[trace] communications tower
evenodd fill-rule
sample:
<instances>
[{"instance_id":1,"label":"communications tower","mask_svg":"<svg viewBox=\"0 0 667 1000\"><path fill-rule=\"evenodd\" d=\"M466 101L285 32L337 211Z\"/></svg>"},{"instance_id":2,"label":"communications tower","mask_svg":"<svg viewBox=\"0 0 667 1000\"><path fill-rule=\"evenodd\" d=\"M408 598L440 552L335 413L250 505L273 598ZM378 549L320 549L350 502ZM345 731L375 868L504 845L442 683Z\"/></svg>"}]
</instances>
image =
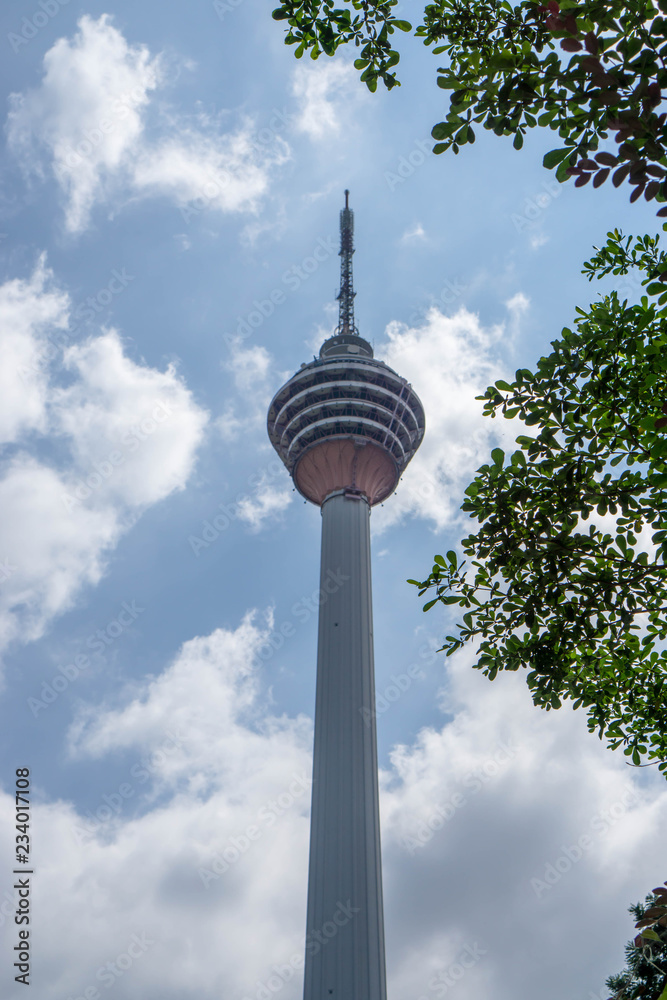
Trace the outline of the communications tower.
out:
<instances>
[{"instance_id":1,"label":"communications tower","mask_svg":"<svg viewBox=\"0 0 667 1000\"><path fill-rule=\"evenodd\" d=\"M304 1000L386 1000L386 991L375 707L370 546L370 509L393 494L401 475L422 441L425 423L423 405L407 381L374 356L371 344L360 336L355 324L352 268L354 217L345 191L345 208L340 212L341 266L338 325L312 362L305 364L274 396L268 412L268 434L300 494L322 509L322 530L320 595Z\"/></svg>"}]
</instances>

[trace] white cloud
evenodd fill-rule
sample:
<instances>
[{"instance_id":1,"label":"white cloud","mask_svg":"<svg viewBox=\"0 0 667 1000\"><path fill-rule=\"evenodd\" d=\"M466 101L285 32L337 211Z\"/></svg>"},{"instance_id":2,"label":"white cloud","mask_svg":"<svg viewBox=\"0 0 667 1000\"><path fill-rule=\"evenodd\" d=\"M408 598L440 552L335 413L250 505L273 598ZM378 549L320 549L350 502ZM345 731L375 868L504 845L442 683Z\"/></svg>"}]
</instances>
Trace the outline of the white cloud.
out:
<instances>
[{"instance_id":1,"label":"white cloud","mask_svg":"<svg viewBox=\"0 0 667 1000\"><path fill-rule=\"evenodd\" d=\"M50 620L70 607L76 594L84 585L97 583L102 575L107 555L120 535L119 512L107 507L80 505L70 512L62 501L70 485L59 473L23 452L0 468L0 552L10 565L11 575L0 585L0 649L13 639L30 641L39 637Z\"/></svg>"},{"instance_id":2,"label":"white cloud","mask_svg":"<svg viewBox=\"0 0 667 1000\"><path fill-rule=\"evenodd\" d=\"M304 132L313 140L318 141L337 134L341 129L343 113L350 110L350 102L364 99L363 85L359 84L357 72L349 62L327 60L308 65L299 65L294 70L292 86L292 92L299 104L299 111L293 126L299 131Z\"/></svg>"},{"instance_id":3,"label":"white cloud","mask_svg":"<svg viewBox=\"0 0 667 1000\"><path fill-rule=\"evenodd\" d=\"M159 123L160 134L154 139L147 135L147 117L154 94L168 82L160 56L153 56L145 46L131 46L106 14L96 20L84 14L73 39L59 39L44 57L44 75L40 86L23 94L12 95L7 127L9 142L28 173L43 176L45 157L66 199L65 221L68 232L77 233L87 228L94 205L121 203L128 198L164 196L191 212L213 209L224 211L256 211L258 200L268 187L269 166L285 161L289 150L282 138L263 148L251 142L252 123L248 121L234 133L221 134L218 124L200 115L197 127L179 117L163 115Z\"/></svg>"},{"instance_id":4,"label":"white cloud","mask_svg":"<svg viewBox=\"0 0 667 1000\"><path fill-rule=\"evenodd\" d=\"M146 507L183 488L191 472L207 419L172 366L164 372L134 363L125 354L118 334L111 330L65 350L65 363L73 374L66 389L55 384L51 355L57 355L47 337L67 328L68 296L54 287L53 276L41 259L31 278L0 285L0 343L4 346L1 378L8 386L0 411L5 439L14 443L14 450L0 459L0 560L7 561L0 587L0 649L15 638L28 642L41 636L51 620L68 609L83 586L98 583L112 548ZM40 450L46 434L61 440L64 453L56 468L46 462Z\"/></svg>"},{"instance_id":5,"label":"white cloud","mask_svg":"<svg viewBox=\"0 0 667 1000\"><path fill-rule=\"evenodd\" d=\"M240 339L233 344L231 357L225 366L233 375L236 386L241 392L255 393L260 385L263 389L268 376L273 359L265 347L257 345L244 348Z\"/></svg>"},{"instance_id":6,"label":"white cloud","mask_svg":"<svg viewBox=\"0 0 667 1000\"><path fill-rule=\"evenodd\" d=\"M0 286L0 328L2 335L0 342L0 443L9 443L28 430L45 430L45 400L47 360L53 348L45 336L47 331L66 328L69 299L65 293L47 286L49 275L42 256L31 278L11 280Z\"/></svg>"},{"instance_id":7,"label":"white cloud","mask_svg":"<svg viewBox=\"0 0 667 1000\"><path fill-rule=\"evenodd\" d=\"M255 498L248 498L241 501L238 507L238 517L249 525L254 532L260 531L266 524L280 517L292 500L292 491L276 489L264 483L258 490Z\"/></svg>"},{"instance_id":8,"label":"white cloud","mask_svg":"<svg viewBox=\"0 0 667 1000\"><path fill-rule=\"evenodd\" d=\"M234 399L228 401L222 414L216 421L216 427L224 441L237 441L243 432L256 431L262 428L264 434L267 409L272 395L272 390L280 377L275 371L275 360L266 348L260 345L244 347L242 337L227 340L231 356L223 364L223 369L231 374L237 392Z\"/></svg>"},{"instance_id":9,"label":"white cloud","mask_svg":"<svg viewBox=\"0 0 667 1000\"><path fill-rule=\"evenodd\" d=\"M42 1000L81 995L102 968L126 951L132 934L145 935L150 944L113 985L119 1000L139 995L149 1000L206 999L224 995L257 998L277 966L286 970L280 997L295 1000L301 995L301 976L290 963L303 957L312 732L310 719L268 715L261 663L272 621L258 627L251 613L236 627L189 640L164 670L120 695L118 706L87 707L70 732L71 750L88 765L112 753L119 763L111 784L99 784L97 798L80 813L68 802L34 802L35 827L49 830L40 865L40 919L50 928L34 958L33 975L43 983ZM411 745L397 746L380 778L389 990L392 995L433 998L465 947L478 958L456 987L461 1000L492 994L502 1000L539 994L549 1000L601 990L603 978L622 964L622 945L632 931L624 908L663 879L662 833L667 816L667 790L659 776L634 772L586 731L582 715L567 708L547 714L533 708L522 676L502 676L492 683L470 669L471 655L454 656L442 698L443 724L422 730ZM13 826L13 799L0 797L0 832L9 840ZM544 967L553 954L568 954L544 979ZM544 882L550 864L558 877ZM583 835L592 842L576 854ZM13 942L4 936L5 960ZM593 923L597 934L581 933Z\"/></svg>"},{"instance_id":10,"label":"white cloud","mask_svg":"<svg viewBox=\"0 0 667 1000\"><path fill-rule=\"evenodd\" d=\"M411 383L424 404L426 415L426 432L423 443L407 469L390 504L373 511L374 530L379 531L398 522L408 513L430 519L438 530L458 517L463 491L479 466L485 462L494 446L510 447L519 431L512 422L482 417L483 404L475 398L497 379L507 374L499 359L500 345L508 337L506 325L484 328L477 317L462 306L453 316L445 316L436 308L430 309L422 326L413 329L394 322L387 329L388 342L378 347L376 354ZM520 305L516 295L511 305L515 315Z\"/></svg>"},{"instance_id":11,"label":"white cloud","mask_svg":"<svg viewBox=\"0 0 667 1000\"><path fill-rule=\"evenodd\" d=\"M426 234L421 223L417 223L412 228L405 231L401 238L401 242L409 243L427 239L426 238Z\"/></svg>"},{"instance_id":12,"label":"white cloud","mask_svg":"<svg viewBox=\"0 0 667 1000\"><path fill-rule=\"evenodd\" d=\"M94 473L100 462L113 466L113 471L98 488L98 494L105 502L109 499L136 507L157 502L172 492L183 488L192 469L196 449L208 417L194 402L192 396L171 365L163 372L136 364L125 356L121 339L113 329L102 335L70 348L64 353L67 367L77 372L79 378L67 388L53 392L53 414L60 431L69 437L76 462L75 474Z\"/></svg>"}]
</instances>

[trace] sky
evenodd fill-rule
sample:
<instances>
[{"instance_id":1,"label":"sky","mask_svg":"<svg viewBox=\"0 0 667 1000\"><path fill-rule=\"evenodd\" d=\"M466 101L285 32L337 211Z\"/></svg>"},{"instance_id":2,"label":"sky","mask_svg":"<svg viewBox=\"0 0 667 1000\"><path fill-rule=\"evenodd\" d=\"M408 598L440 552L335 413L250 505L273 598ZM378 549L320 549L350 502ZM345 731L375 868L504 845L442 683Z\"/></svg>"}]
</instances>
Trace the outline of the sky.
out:
<instances>
[{"instance_id":1,"label":"sky","mask_svg":"<svg viewBox=\"0 0 667 1000\"><path fill-rule=\"evenodd\" d=\"M654 768L633 769L588 731L583 713L535 709L520 674L484 679L469 648L446 660L437 650L452 620L444 608L427 613L407 579L427 577L435 553L457 548L473 526L458 510L467 484L495 446L510 448L520 426L483 417L477 394L520 367L532 368L565 326L608 285L589 286L580 269L611 227L638 234L658 231L652 209L616 190L558 186L540 161L558 141L541 131L528 136L522 150L486 132L457 156L431 154L430 130L447 109L435 81L438 62L417 40L404 37L399 89L369 95L344 50L334 59L296 61L267 5L251 0L158 4L7 0L0 13L2 116L0 191L0 981L7 1000L25 996L13 967L18 939L14 867L16 770L30 769L30 981L37 1000L259 1000L300 998L304 943L315 673L320 512L296 494L265 433L268 402L284 381L315 353L337 323L338 217L346 187L355 213L356 322L377 355L410 381L426 406L427 436L393 497L372 513L377 711L389 999L605 1000L604 979L621 969L633 925L626 908L663 881L667 788Z\"/></svg>"}]
</instances>

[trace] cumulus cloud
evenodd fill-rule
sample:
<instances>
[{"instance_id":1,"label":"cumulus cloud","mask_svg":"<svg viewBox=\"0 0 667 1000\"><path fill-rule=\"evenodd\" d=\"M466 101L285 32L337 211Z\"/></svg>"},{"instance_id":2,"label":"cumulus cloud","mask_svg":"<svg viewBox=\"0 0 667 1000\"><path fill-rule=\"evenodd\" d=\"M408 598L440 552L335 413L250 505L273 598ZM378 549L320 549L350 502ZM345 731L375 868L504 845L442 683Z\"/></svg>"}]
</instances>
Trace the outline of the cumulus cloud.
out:
<instances>
[{"instance_id":1,"label":"cumulus cloud","mask_svg":"<svg viewBox=\"0 0 667 1000\"><path fill-rule=\"evenodd\" d=\"M409 327L393 322L387 329L388 341L377 349L377 355L411 383L424 404L426 413L426 432L423 443L404 474L393 502L373 512L374 530L380 531L410 515L425 517L440 530L458 517L463 491L479 466L485 462L494 446L510 448L519 430L511 421L484 419L482 403L474 399L497 379L508 374L500 359L502 342L510 337L505 323L485 328L477 316L463 307L450 317L433 307L429 310L421 327ZM512 323L524 300L519 294L510 302Z\"/></svg>"},{"instance_id":2,"label":"cumulus cloud","mask_svg":"<svg viewBox=\"0 0 667 1000\"><path fill-rule=\"evenodd\" d=\"M0 324L3 361L0 377L9 387L0 407L4 439L14 447L0 456L0 558L5 564L0 590L0 648L19 636L26 642L40 637L53 617L68 609L83 586L97 583L111 551L126 530L146 507L185 487L208 419L172 366L164 372L134 362L126 356L119 334L112 330L65 349L64 361L71 377L66 388L57 383L52 339L67 326L68 296L55 287L52 274L41 260L30 279L10 281L0 287ZM62 444L64 457L57 467L44 459L41 448L47 435Z\"/></svg>"},{"instance_id":3,"label":"cumulus cloud","mask_svg":"<svg viewBox=\"0 0 667 1000\"><path fill-rule=\"evenodd\" d=\"M97 797L80 811L67 801L34 803L33 823L49 830L40 865L40 919L50 928L34 958L33 974L43 983L43 1000L82 995L128 947L134 933L150 942L112 986L120 1000L140 994L147 1000L226 996L261 998L277 967L283 970L279 995L296 1000L301 992L312 736L311 720L270 714L262 665L273 621L248 613L238 625L188 640L162 672L119 694L117 705L87 706L70 729L71 754L91 765L112 753L119 764L111 784L100 784ZM532 705L522 677L511 675L491 683L472 670L469 652L452 657L449 678L441 694L442 721L421 731L411 744L396 747L380 778L389 990L394 996L441 997L449 976L462 1000L492 994L503 1000L538 994L552 1000L602 989L602 981L622 960L622 945L631 932L625 906L663 879L662 833L667 815L667 792L661 777L632 771L587 732L580 712L539 712ZM9 838L13 820L13 799L0 797L0 836ZM5 934L3 958L13 944ZM388 710L400 711L400 697Z\"/></svg>"},{"instance_id":4,"label":"cumulus cloud","mask_svg":"<svg viewBox=\"0 0 667 1000\"><path fill-rule=\"evenodd\" d=\"M11 443L28 430L45 430L46 372L48 357L53 350L45 335L49 331L64 329L67 325L69 299L65 293L55 288L47 288L49 275L42 257L30 278L9 280L0 287L0 327L2 334L0 341L0 443Z\"/></svg>"},{"instance_id":5,"label":"cumulus cloud","mask_svg":"<svg viewBox=\"0 0 667 1000\"><path fill-rule=\"evenodd\" d=\"M266 716L258 675L270 622L258 625L250 614L234 629L222 629L187 642L159 676L148 680L116 709L89 709L70 738L77 755L91 761L110 753L124 753L124 766L113 786L101 783L89 809L79 812L68 802L34 804L34 822L50 832L41 855L40 917L50 929L32 969L44 1000L83 995L89 985L104 991L107 964L126 952L133 935L144 936L147 946L111 984L120 1000L139 994L147 998L254 996L258 977L270 974L270 965L302 951L302 918L308 838L312 729L309 719ZM3 836L11 820L8 798L3 795L0 810ZM1 946L3 961L12 953L7 934ZM247 829L254 828L253 840L246 839Z\"/></svg>"},{"instance_id":6,"label":"cumulus cloud","mask_svg":"<svg viewBox=\"0 0 667 1000\"><path fill-rule=\"evenodd\" d=\"M245 122L236 132L222 133L216 123L201 115L196 125L178 116L164 114L155 128L148 130L148 116L154 96L168 82L161 57L152 55L145 45L131 45L106 14L96 20L84 14L73 39L60 38L44 56L44 76L39 87L12 96L7 126L8 141L28 173L44 177L46 163L66 198L65 221L67 231L77 234L87 227L95 204L112 204L136 197L164 196L188 210L254 211L268 186L268 167L285 160L289 147L279 138L269 146L259 146L251 141L252 122Z\"/></svg>"},{"instance_id":7,"label":"cumulus cloud","mask_svg":"<svg viewBox=\"0 0 667 1000\"><path fill-rule=\"evenodd\" d=\"M274 521L280 517L292 500L292 491L287 489L277 489L267 484L262 484L259 488L255 497L242 500L239 504L238 514L239 518L247 523L253 532L258 532L264 527L266 523Z\"/></svg>"},{"instance_id":8,"label":"cumulus cloud","mask_svg":"<svg viewBox=\"0 0 667 1000\"><path fill-rule=\"evenodd\" d=\"M101 462L115 469L98 487L99 499L113 499L133 506L154 503L175 490L182 489L192 469L195 453L207 419L206 414L194 404L192 396L171 365L163 372L133 363L124 353L122 342L116 330L109 330L102 335L69 348L65 353L65 365L79 376L68 388L54 391L52 409L58 430L68 436L76 463L75 473L94 473Z\"/></svg>"},{"instance_id":9,"label":"cumulus cloud","mask_svg":"<svg viewBox=\"0 0 667 1000\"><path fill-rule=\"evenodd\" d=\"M349 109L351 100L364 100L365 95L358 82L357 72L350 63L339 61L321 60L316 63L307 65L300 65L293 71L292 92L299 105L299 110L294 122L295 129L305 133L313 140L318 141L338 133L342 124L341 109Z\"/></svg>"},{"instance_id":10,"label":"cumulus cloud","mask_svg":"<svg viewBox=\"0 0 667 1000\"><path fill-rule=\"evenodd\" d=\"M244 431L265 429L266 413L273 391L281 376L275 370L275 360L272 354L264 347L260 345L245 346L241 337L230 338L228 342L230 353L228 360L223 363L223 369L231 375L237 395L234 401L228 401L223 412L216 422L216 427L223 440L231 442L239 439Z\"/></svg>"}]
</instances>

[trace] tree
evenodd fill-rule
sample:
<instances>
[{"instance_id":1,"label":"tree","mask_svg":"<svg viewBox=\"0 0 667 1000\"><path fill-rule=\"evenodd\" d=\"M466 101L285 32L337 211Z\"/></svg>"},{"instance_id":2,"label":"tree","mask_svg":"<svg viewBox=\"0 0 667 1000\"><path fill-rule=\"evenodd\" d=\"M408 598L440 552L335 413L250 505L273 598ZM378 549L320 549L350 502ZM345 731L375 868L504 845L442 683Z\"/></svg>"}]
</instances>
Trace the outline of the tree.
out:
<instances>
[{"instance_id":1,"label":"tree","mask_svg":"<svg viewBox=\"0 0 667 1000\"><path fill-rule=\"evenodd\" d=\"M486 415L520 419L531 431L516 438L519 449L507 460L498 448L467 489L462 509L478 520L480 528L461 543L472 564L470 575L453 551L435 558L430 576L422 582L411 580L421 594L435 590L424 611L439 603L466 609L456 635L447 635L444 648L449 656L472 639L480 643L476 667L493 680L501 670L528 669L527 680L535 704L549 710L568 700L588 710L588 726L639 763L645 755L667 773L667 650L656 648L667 636L667 378L667 291L654 277L667 267L667 254L659 249L657 236L631 241L616 230L583 270L591 278L639 269L647 294L633 306L613 292L579 313L573 330L565 328L549 356L540 360L535 373L521 368L512 384L499 380L483 394Z\"/></svg>"},{"instance_id":2,"label":"tree","mask_svg":"<svg viewBox=\"0 0 667 1000\"><path fill-rule=\"evenodd\" d=\"M546 6L526 1L513 6L506 0L438 0L424 6L423 21L414 32L437 55L447 56L449 65L438 68L437 85L451 92L448 113L432 130L436 154L475 142L475 124L501 135L512 135L515 148L521 148L526 130L544 126L558 133L563 143L544 157L544 166L555 169L559 182L576 176L575 186L603 184L614 167L613 182L617 187L626 180L632 187L631 202L643 195L646 200L667 196L667 113L657 114L667 77L667 1L625 0L550 0ZM367 0L343 0L344 6L334 7L333 0L286 0L272 13L275 19L288 21L287 44L295 45L298 59L308 50L313 58L333 54L343 45L352 43L361 50L355 64L368 88L374 92L380 79L389 90L398 84L395 69L401 53L391 46L397 31L410 32L413 25L393 15L397 0L374 3ZM614 132L618 148L596 151Z\"/></svg>"},{"instance_id":3,"label":"tree","mask_svg":"<svg viewBox=\"0 0 667 1000\"><path fill-rule=\"evenodd\" d=\"M638 903L628 908L635 918L637 928L641 931L626 947L626 967L622 973L608 978L605 984L611 992L610 1000L667 1000L667 889L663 886L655 889L646 897L645 904Z\"/></svg>"},{"instance_id":4,"label":"tree","mask_svg":"<svg viewBox=\"0 0 667 1000\"><path fill-rule=\"evenodd\" d=\"M507 462L498 448L467 489L463 508L480 522L479 531L462 542L472 576L453 552L435 558L430 577L416 584L421 594L435 590L424 611L440 603L465 609L457 634L447 636L444 647L449 655L471 640L479 642L478 666L491 680L502 670L525 668L534 704L552 710L568 699L587 710L589 727L640 764L645 757L667 774L667 651L658 647L667 637L667 505L667 255L659 249L657 237L625 238L615 229L583 270L590 278L639 271L646 294L635 306L613 293L578 314L574 330L565 329L535 371L519 370L513 384L500 381L483 396L487 416L519 417L532 431L517 438L518 449ZM665 201L667 194L667 114L658 113L667 74L667 0L583 0L509 3L505 0L438 0L426 4L415 34L449 63L438 69L437 84L450 93L448 114L432 129L437 154L473 143L478 124L498 135L511 135L518 150L528 129L543 126L559 133L561 145L543 157L560 182L574 176L576 186L629 183L632 200ZM372 92L380 79L392 90L400 55L392 42L413 27L393 15L397 0L375 3L364 0L285 0L272 16L288 23L286 42L316 58L352 43L360 50L355 65ZM599 149L614 134L617 148Z\"/></svg>"}]
</instances>

